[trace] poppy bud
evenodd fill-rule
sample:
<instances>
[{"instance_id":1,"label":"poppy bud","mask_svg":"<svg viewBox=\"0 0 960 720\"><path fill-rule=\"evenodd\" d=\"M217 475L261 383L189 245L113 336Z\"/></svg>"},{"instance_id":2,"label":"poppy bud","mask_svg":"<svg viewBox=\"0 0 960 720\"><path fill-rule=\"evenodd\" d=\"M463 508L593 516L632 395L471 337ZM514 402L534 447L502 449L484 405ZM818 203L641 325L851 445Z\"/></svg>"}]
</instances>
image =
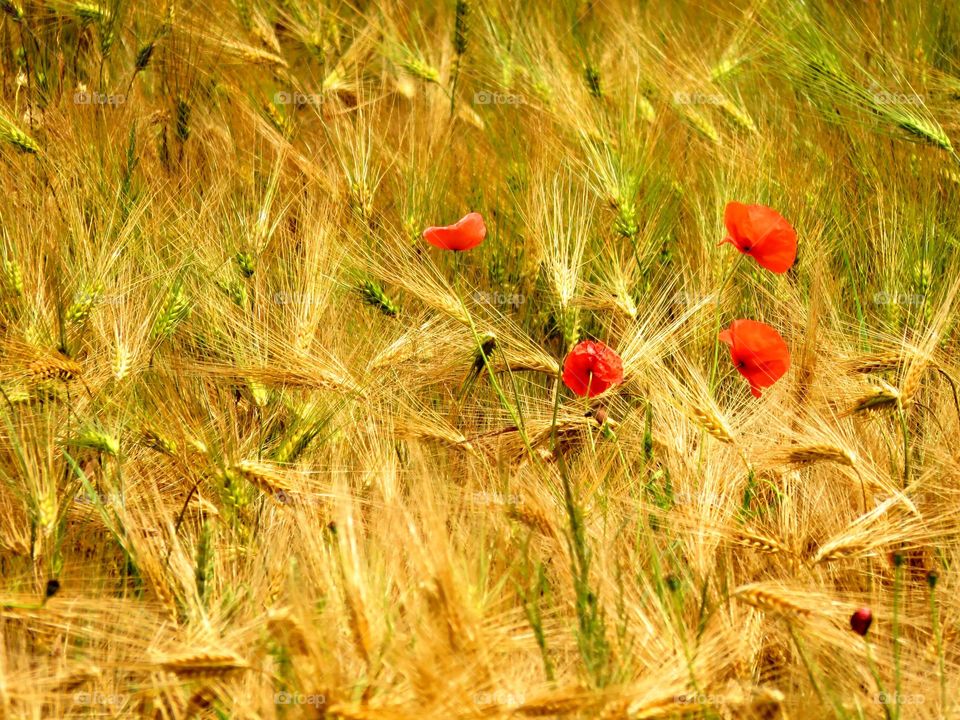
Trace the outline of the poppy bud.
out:
<instances>
[{"instance_id":1,"label":"poppy bud","mask_svg":"<svg viewBox=\"0 0 960 720\"><path fill-rule=\"evenodd\" d=\"M927 573L926 577L927 583L930 589L933 590L936 586L939 578L939 574L937 570L933 569Z\"/></svg>"},{"instance_id":2,"label":"poppy bud","mask_svg":"<svg viewBox=\"0 0 960 720\"><path fill-rule=\"evenodd\" d=\"M45 598L49 599L55 595L59 591L60 587L60 582L56 579L51 579L47 581L45 592Z\"/></svg>"},{"instance_id":3,"label":"poppy bud","mask_svg":"<svg viewBox=\"0 0 960 720\"><path fill-rule=\"evenodd\" d=\"M850 625L854 632L861 636L866 636L873 619L871 610L867 607L861 607L854 612L850 619Z\"/></svg>"}]
</instances>

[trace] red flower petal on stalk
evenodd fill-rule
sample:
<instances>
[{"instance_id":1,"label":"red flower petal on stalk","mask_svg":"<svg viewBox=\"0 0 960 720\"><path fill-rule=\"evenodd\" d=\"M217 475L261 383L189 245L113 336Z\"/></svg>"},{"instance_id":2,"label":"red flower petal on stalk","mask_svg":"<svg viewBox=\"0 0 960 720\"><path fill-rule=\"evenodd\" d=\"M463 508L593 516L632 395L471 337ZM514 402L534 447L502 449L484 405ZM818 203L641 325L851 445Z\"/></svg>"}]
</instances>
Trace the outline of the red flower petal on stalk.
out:
<instances>
[{"instance_id":1,"label":"red flower petal on stalk","mask_svg":"<svg viewBox=\"0 0 960 720\"><path fill-rule=\"evenodd\" d=\"M784 273L794 264L797 254L797 233L787 220L771 208L761 205L748 205L737 202L729 202L725 208L724 221L729 235L719 244L732 243L741 253L752 256L759 265L775 273Z\"/></svg>"},{"instance_id":2,"label":"red flower petal on stalk","mask_svg":"<svg viewBox=\"0 0 960 720\"><path fill-rule=\"evenodd\" d=\"M760 388L770 387L788 371L790 364L789 351L785 342L776 330L763 323L747 319L733 320L729 328L719 333L719 340L730 347L731 358L737 369L750 383L752 393L756 398L761 396Z\"/></svg>"},{"instance_id":3,"label":"red flower petal on stalk","mask_svg":"<svg viewBox=\"0 0 960 720\"><path fill-rule=\"evenodd\" d=\"M432 245L445 250L462 251L468 250L480 244L486 236L486 228L482 217L477 211L468 214L452 225L436 227L432 226L423 231L423 238Z\"/></svg>"},{"instance_id":4,"label":"red flower petal on stalk","mask_svg":"<svg viewBox=\"0 0 960 720\"><path fill-rule=\"evenodd\" d=\"M587 340L579 343L570 351L564 362L562 378L565 385L578 396L588 395L593 397L602 393L611 387L623 381L623 370L621 358L610 348L601 342Z\"/></svg>"}]
</instances>

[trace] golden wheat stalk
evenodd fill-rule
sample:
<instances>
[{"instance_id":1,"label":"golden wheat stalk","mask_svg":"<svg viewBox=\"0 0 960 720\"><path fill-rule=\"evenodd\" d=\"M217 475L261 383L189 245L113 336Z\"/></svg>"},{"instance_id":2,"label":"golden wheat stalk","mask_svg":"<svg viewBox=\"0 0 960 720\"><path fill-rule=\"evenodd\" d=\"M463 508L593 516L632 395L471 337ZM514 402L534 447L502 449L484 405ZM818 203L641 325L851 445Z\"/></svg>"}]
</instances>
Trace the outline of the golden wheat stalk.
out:
<instances>
[{"instance_id":1,"label":"golden wheat stalk","mask_svg":"<svg viewBox=\"0 0 960 720\"><path fill-rule=\"evenodd\" d=\"M80 378L82 373L82 368L80 364L66 357L51 355L31 360L27 365L27 374L30 380L36 382L55 379L65 381L69 381Z\"/></svg>"},{"instance_id":2,"label":"golden wheat stalk","mask_svg":"<svg viewBox=\"0 0 960 720\"><path fill-rule=\"evenodd\" d=\"M913 404L920 389L922 379L929 365L928 360L920 355L914 355L909 362L904 372L900 388L900 401L903 407L908 407Z\"/></svg>"},{"instance_id":3,"label":"golden wheat stalk","mask_svg":"<svg viewBox=\"0 0 960 720\"><path fill-rule=\"evenodd\" d=\"M883 380L878 385L873 385L867 393L858 398L845 414L846 415L897 409L901 403L901 392Z\"/></svg>"},{"instance_id":4,"label":"golden wheat stalk","mask_svg":"<svg viewBox=\"0 0 960 720\"><path fill-rule=\"evenodd\" d=\"M305 655L309 654L310 643L307 639L307 632L303 625L288 609L276 610L270 609L267 615L267 626L272 635L284 640L288 648L296 654Z\"/></svg>"},{"instance_id":5,"label":"golden wheat stalk","mask_svg":"<svg viewBox=\"0 0 960 720\"><path fill-rule=\"evenodd\" d=\"M57 677L54 681L52 690L55 692L71 692L76 690L91 681L99 679L102 675L100 668L94 665L90 665L73 670Z\"/></svg>"},{"instance_id":6,"label":"golden wheat stalk","mask_svg":"<svg viewBox=\"0 0 960 720\"><path fill-rule=\"evenodd\" d=\"M154 660L153 664L169 672L186 677L216 677L246 669L250 666L235 653L207 649L190 652L186 652L159 657Z\"/></svg>"},{"instance_id":7,"label":"golden wheat stalk","mask_svg":"<svg viewBox=\"0 0 960 720\"><path fill-rule=\"evenodd\" d=\"M286 479L282 470L276 466L266 462L250 460L243 460L229 466L226 470L228 476L238 476L256 487L264 493L272 497L284 498L292 491L292 487Z\"/></svg>"},{"instance_id":8,"label":"golden wheat stalk","mask_svg":"<svg viewBox=\"0 0 960 720\"><path fill-rule=\"evenodd\" d=\"M829 462L853 468L857 462L857 458L851 451L838 446L826 443L812 443L812 444L793 446L782 451L779 455L784 462L792 464L808 464L820 462Z\"/></svg>"},{"instance_id":9,"label":"golden wheat stalk","mask_svg":"<svg viewBox=\"0 0 960 720\"><path fill-rule=\"evenodd\" d=\"M732 431L725 419L721 416L710 409L696 406L689 407L689 414L694 421L709 434L720 442L727 443L733 443Z\"/></svg>"},{"instance_id":10,"label":"golden wheat stalk","mask_svg":"<svg viewBox=\"0 0 960 720\"><path fill-rule=\"evenodd\" d=\"M853 538L843 537L827 543L819 547L815 553L809 558L808 563L811 567L818 565L862 556L870 551L869 546Z\"/></svg>"},{"instance_id":11,"label":"golden wheat stalk","mask_svg":"<svg viewBox=\"0 0 960 720\"><path fill-rule=\"evenodd\" d=\"M840 360L839 367L846 372L858 374L876 374L896 370L902 362L902 353L887 351L850 357Z\"/></svg>"},{"instance_id":12,"label":"golden wheat stalk","mask_svg":"<svg viewBox=\"0 0 960 720\"><path fill-rule=\"evenodd\" d=\"M734 542L739 545L760 551L766 554L774 555L783 553L788 555L793 554L792 551L779 541L771 537L747 531L740 531L734 534Z\"/></svg>"},{"instance_id":13,"label":"golden wheat stalk","mask_svg":"<svg viewBox=\"0 0 960 720\"><path fill-rule=\"evenodd\" d=\"M773 613L792 616L807 616L812 613L809 609L799 604L783 593L778 590L756 584L739 587L730 596L760 610Z\"/></svg>"},{"instance_id":14,"label":"golden wheat stalk","mask_svg":"<svg viewBox=\"0 0 960 720\"><path fill-rule=\"evenodd\" d=\"M500 509L505 507L507 517L521 523L531 529L547 537L556 539L559 534L547 515L539 508L523 502L505 504L491 503L490 506Z\"/></svg>"}]
</instances>

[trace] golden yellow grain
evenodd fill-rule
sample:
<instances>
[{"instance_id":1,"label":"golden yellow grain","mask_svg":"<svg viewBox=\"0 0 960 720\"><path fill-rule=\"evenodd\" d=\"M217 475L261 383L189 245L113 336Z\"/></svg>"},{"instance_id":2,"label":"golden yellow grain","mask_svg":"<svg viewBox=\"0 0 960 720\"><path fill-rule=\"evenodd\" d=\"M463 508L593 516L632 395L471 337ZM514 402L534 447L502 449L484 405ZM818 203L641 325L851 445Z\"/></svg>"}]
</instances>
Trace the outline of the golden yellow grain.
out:
<instances>
[{"instance_id":1,"label":"golden yellow grain","mask_svg":"<svg viewBox=\"0 0 960 720\"><path fill-rule=\"evenodd\" d=\"M774 538L746 531L740 531L734 534L734 542L739 545L760 551L767 554L791 554L791 551L784 545Z\"/></svg>"},{"instance_id":2,"label":"golden yellow grain","mask_svg":"<svg viewBox=\"0 0 960 720\"><path fill-rule=\"evenodd\" d=\"M830 462L851 467L856 466L856 457L852 452L841 447L825 443L814 443L812 444L793 446L783 451L782 458L786 463L799 464L806 464L820 462Z\"/></svg>"},{"instance_id":3,"label":"golden yellow grain","mask_svg":"<svg viewBox=\"0 0 960 720\"><path fill-rule=\"evenodd\" d=\"M752 585L739 588L732 593L732 597L738 600L763 611L786 615L807 616L811 614L810 610L798 604L783 593L771 588Z\"/></svg>"},{"instance_id":4,"label":"golden yellow grain","mask_svg":"<svg viewBox=\"0 0 960 720\"><path fill-rule=\"evenodd\" d=\"M168 655L156 658L153 663L166 671L185 677L213 677L220 676L249 668L248 664L235 653L207 649Z\"/></svg>"},{"instance_id":5,"label":"golden yellow grain","mask_svg":"<svg viewBox=\"0 0 960 720\"><path fill-rule=\"evenodd\" d=\"M689 410L693 420L709 434L721 442L726 443L733 443L732 431L726 421L720 416L708 408L703 408L695 406L691 406Z\"/></svg>"}]
</instances>

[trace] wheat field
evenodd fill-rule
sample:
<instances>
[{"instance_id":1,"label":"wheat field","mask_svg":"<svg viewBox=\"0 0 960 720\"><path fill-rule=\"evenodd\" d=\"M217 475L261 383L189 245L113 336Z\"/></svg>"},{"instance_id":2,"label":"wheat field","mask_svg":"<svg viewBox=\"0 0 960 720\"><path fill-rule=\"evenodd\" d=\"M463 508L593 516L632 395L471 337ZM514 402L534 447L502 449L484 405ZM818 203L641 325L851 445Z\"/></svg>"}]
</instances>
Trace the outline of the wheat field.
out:
<instances>
[{"instance_id":1,"label":"wheat field","mask_svg":"<svg viewBox=\"0 0 960 720\"><path fill-rule=\"evenodd\" d=\"M960 7L954 1L646 0L207 0L0 0L0 569L0 717L401 719L491 718L960 719L960 361L960 155ZM770 356L750 364L760 335Z\"/></svg>"}]
</instances>

